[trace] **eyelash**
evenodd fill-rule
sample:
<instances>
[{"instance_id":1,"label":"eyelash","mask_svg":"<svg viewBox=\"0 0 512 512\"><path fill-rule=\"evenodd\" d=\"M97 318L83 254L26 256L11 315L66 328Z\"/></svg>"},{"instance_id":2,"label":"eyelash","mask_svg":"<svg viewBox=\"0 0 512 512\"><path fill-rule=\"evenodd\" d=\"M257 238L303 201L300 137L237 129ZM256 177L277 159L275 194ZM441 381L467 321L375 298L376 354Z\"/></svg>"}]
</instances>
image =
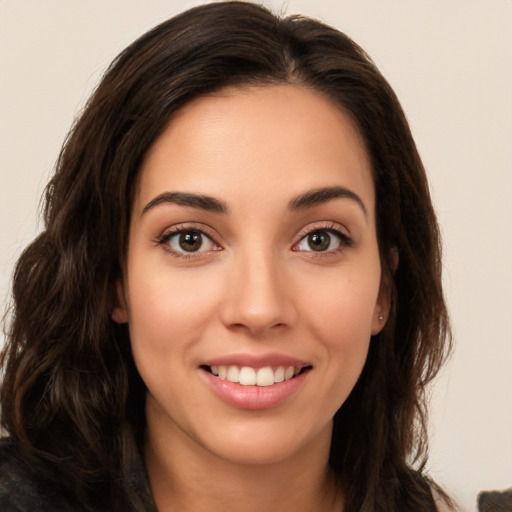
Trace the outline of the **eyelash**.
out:
<instances>
[{"instance_id":1,"label":"eyelash","mask_svg":"<svg viewBox=\"0 0 512 512\"><path fill-rule=\"evenodd\" d=\"M312 228L308 228L299 234L299 241L293 246L293 250L299 251L299 249L294 249L297 247L310 236L316 233L327 233L331 235L334 235L340 239L339 247L325 251L317 251L311 250L302 252L308 253L308 257L324 257L332 255L336 253L341 253L352 246L353 246L353 239L348 235L337 228L335 222L322 225L317 225Z\"/></svg>"},{"instance_id":2,"label":"eyelash","mask_svg":"<svg viewBox=\"0 0 512 512\"><path fill-rule=\"evenodd\" d=\"M335 227L335 224L330 223L325 225L314 226L314 228L309 228L299 234L299 241L293 245L292 250L299 252L309 253L308 257L320 257L342 252L353 245L353 239ZM156 239L156 243L161 246L175 257L183 259L190 259L197 258L199 254L206 251L190 251L192 252L174 250L169 243L172 238L183 233L197 233L207 238L213 244L220 247L214 240L212 236L205 230L199 227L195 226L182 225L182 226L173 227L164 232L161 236ZM303 251L296 249L307 237L317 233L323 233L321 232L336 235L340 240L340 245L338 248L325 251ZM222 249L213 249L217 251Z\"/></svg>"},{"instance_id":3,"label":"eyelash","mask_svg":"<svg viewBox=\"0 0 512 512\"><path fill-rule=\"evenodd\" d=\"M175 257L185 259L190 259L197 258L198 251L190 251L192 252L174 250L169 243L172 238L183 233L197 233L211 241L214 245L218 246L218 244L214 241L212 236L205 230L196 226L183 226L173 227L164 232L161 236L156 239L157 244L162 246L166 251L170 253ZM206 252L207 251L202 251L199 253Z\"/></svg>"}]
</instances>

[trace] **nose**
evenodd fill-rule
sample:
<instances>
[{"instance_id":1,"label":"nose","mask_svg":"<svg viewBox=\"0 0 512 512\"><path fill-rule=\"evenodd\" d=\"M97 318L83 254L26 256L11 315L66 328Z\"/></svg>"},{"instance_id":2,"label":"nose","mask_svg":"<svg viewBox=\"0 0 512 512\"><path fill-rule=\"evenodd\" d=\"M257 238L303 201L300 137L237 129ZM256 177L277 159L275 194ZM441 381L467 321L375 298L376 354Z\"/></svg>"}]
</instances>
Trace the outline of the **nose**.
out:
<instances>
[{"instance_id":1,"label":"nose","mask_svg":"<svg viewBox=\"0 0 512 512\"><path fill-rule=\"evenodd\" d=\"M253 336L261 336L290 326L295 322L297 315L293 293L287 275L286 269L281 268L276 256L271 253L267 254L262 252L240 255L229 269L222 310L222 322L230 329L236 329L245 331Z\"/></svg>"}]
</instances>

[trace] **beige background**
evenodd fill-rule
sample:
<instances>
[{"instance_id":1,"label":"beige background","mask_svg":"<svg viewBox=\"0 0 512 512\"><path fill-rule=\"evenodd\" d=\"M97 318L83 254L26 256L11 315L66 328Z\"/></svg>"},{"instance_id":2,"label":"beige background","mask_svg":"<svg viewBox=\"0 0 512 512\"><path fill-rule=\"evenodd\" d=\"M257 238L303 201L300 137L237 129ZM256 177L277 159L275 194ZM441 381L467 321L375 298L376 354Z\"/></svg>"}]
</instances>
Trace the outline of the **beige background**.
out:
<instances>
[{"instance_id":1,"label":"beige background","mask_svg":"<svg viewBox=\"0 0 512 512\"><path fill-rule=\"evenodd\" d=\"M476 511L475 500L480 489L512 487L512 226L512 143L512 0L440 0L422 1L400 0L291 0L285 4L278 0L266 4L289 13L299 12L323 19L348 33L371 54L401 99L426 165L445 240L445 285L453 319L457 347L454 357L433 390L432 433L430 468L432 476L457 496L466 511ZM111 59L138 35L168 17L199 2L180 0L0 0L0 305L4 306L12 267L21 249L37 233L37 207L39 198L71 122Z\"/></svg>"}]
</instances>

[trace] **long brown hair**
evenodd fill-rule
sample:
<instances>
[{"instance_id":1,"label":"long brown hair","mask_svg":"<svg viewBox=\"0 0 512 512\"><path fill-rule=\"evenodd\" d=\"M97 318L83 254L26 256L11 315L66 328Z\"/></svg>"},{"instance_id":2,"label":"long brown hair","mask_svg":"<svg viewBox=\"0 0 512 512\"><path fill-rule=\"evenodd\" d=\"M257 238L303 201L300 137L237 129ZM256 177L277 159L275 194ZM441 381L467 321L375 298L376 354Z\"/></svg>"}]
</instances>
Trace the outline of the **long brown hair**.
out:
<instances>
[{"instance_id":1,"label":"long brown hair","mask_svg":"<svg viewBox=\"0 0 512 512\"><path fill-rule=\"evenodd\" d=\"M28 246L19 259L13 278L13 302L2 361L4 374L1 390L2 424L30 465L43 481L87 510L154 511L140 453L144 436L144 388L131 357L128 329L112 322L109 314L115 302L115 280L122 276L134 183L145 153L177 111L191 99L230 85L299 83L325 95L355 120L370 156L376 192L376 218L383 282L392 300L391 315L383 331L372 339L366 365L351 395L335 415L330 462L345 493L346 511L435 511L424 470L427 452L425 390L450 351L449 324L441 286L441 253L439 233L424 170L403 111L391 88L365 52L346 35L317 21L299 16L279 18L260 6L239 1L201 5L171 19L142 36L115 59L70 132L45 195L43 232Z\"/></svg>"}]
</instances>

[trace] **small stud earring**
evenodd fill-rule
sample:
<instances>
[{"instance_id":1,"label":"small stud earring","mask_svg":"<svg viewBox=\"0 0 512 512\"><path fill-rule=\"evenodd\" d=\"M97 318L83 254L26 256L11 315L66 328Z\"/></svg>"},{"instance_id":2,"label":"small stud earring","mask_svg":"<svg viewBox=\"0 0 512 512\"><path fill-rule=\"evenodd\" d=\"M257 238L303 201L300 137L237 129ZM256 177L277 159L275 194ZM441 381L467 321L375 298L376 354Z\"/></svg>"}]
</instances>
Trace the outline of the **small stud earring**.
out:
<instances>
[{"instance_id":1,"label":"small stud earring","mask_svg":"<svg viewBox=\"0 0 512 512\"><path fill-rule=\"evenodd\" d=\"M378 319L379 322L382 322L384 319L384 317L382 313L380 313Z\"/></svg>"}]
</instances>

